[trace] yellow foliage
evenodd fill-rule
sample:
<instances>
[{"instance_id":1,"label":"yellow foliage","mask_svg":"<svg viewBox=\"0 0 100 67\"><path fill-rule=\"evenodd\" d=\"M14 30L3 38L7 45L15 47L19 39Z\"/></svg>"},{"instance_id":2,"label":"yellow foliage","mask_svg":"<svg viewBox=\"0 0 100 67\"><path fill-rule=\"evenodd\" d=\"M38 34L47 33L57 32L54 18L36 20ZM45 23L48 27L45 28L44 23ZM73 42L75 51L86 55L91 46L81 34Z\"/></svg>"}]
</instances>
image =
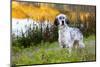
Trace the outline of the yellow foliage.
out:
<instances>
[{"instance_id":1,"label":"yellow foliage","mask_svg":"<svg viewBox=\"0 0 100 67\"><path fill-rule=\"evenodd\" d=\"M12 1L12 16L13 18L17 18L22 19L27 18L27 16L20 8L19 9L20 5L19 3L14 1L13 3Z\"/></svg>"},{"instance_id":2,"label":"yellow foliage","mask_svg":"<svg viewBox=\"0 0 100 67\"><path fill-rule=\"evenodd\" d=\"M27 18L27 17L23 12L18 10L18 9L13 8L12 15L13 18L17 18L22 19ZM15 14L15 12L16 12L16 13Z\"/></svg>"},{"instance_id":3,"label":"yellow foliage","mask_svg":"<svg viewBox=\"0 0 100 67\"><path fill-rule=\"evenodd\" d=\"M21 4L17 2L12 2L12 16L13 18L21 18L22 17L22 18L25 18L28 17L28 18L31 18L35 20L44 21L44 20L50 20L50 21L54 21L56 15L60 12L58 10L55 9L47 6L44 6L43 5L39 7L37 7L32 5L25 5L25 4ZM21 14L22 11L23 13ZM27 16L25 17L25 16ZM25 15L24 15L25 14Z\"/></svg>"},{"instance_id":4,"label":"yellow foliage","mask_svg":"<svg viewBox=\"0 0 100 67\"><path fill-rule=\"evenodd\" d=\"M45 20L50 21L52 21L53 22L55 18L60 12L58 9L51 7L54 5L50 4L39 3L39 5L37 6L30 3L29 5L29 3L25 3L13 1L12 4L12 18L24 19L25 18L30 18L37 21L41 21L41 22ZM65 15L69 17L67 18L69 18L71 22L78 22L76 21L81 20L83 22L87 21L89 18L89 17L94 16L95 18L95 13L92 14L88 12L80 11L76 12L78 11L72 11L71 8L70 8L66 5L64 5L62 12L61 10L62 14L64 12Z\"/></svg>"}]
</instances>

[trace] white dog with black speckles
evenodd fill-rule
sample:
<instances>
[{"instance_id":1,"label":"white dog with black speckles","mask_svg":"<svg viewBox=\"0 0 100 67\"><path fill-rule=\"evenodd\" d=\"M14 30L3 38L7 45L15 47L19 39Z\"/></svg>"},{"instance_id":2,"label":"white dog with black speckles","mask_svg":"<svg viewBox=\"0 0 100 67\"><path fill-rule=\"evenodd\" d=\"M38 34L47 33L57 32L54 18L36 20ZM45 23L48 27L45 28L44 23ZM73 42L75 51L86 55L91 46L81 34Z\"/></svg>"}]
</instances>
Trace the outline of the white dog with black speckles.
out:
<instances>
[{"instance_id":1,"label":"white dog with black speckles","mask_svg":"<svg viewBox=\"0 0 100 67\"><path fill-rule=\"evenodd\" d=\"M77 43L80 48L84 48L85 46L83 42L83 36L81 32L78 28L73 28L68 26L69 23L68 18L67 16L63 14L58 14L60 15L56 16L56 18L54 22L55 25L58 26L58 30L59 28L58 32L59 38L58 37L59 45L63 48L65 48L63 47L68 48L69 52L70 54L74 45L74 43Z\"/></svg>"}]
</instances>

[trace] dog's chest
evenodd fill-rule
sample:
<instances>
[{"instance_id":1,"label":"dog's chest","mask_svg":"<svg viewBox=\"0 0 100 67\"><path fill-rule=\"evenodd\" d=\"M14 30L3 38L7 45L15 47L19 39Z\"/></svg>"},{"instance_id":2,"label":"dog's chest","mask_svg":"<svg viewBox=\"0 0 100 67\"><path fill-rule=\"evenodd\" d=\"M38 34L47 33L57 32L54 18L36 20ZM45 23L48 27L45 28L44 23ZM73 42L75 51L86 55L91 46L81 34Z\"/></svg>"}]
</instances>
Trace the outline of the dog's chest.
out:
<instances>
[{"instance_id":1,"label":"dog's chest","mask_svg":"<svg viewBox=\"0 0 100 67\"><path fill-rule=\"evenodd\" d=\"M61 37L65 37L66 36L65 33L66 35L66 30L60 30L59 33Z\"/></svg>"},{"instance_id":2,"label":"dog's chest","mask_svg":"<svg viewBox=\"0 0 100 67\"><path fill-rule=\"evenodd\" d=\"M66 42L67 40L69 42L72 38L71 39L70 31L67 29L62 29L60 30L59 31L59 37L60 41Z\"/></svg>"}]
</instances>

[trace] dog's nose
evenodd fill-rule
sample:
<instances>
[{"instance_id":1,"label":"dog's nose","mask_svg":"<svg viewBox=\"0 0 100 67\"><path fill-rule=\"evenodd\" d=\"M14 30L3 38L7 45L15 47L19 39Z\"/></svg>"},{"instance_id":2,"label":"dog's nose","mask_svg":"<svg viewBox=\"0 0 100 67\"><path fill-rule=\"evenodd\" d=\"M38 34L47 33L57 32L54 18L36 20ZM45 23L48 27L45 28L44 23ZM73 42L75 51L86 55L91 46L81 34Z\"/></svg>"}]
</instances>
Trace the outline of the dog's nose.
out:
<instances>
[{"instance_id":1,"label":"dog's nose","mask_svg":"<svg viewBox=\"0 0 100 67\"><path fill-rule=\"evenodd\" d=\"M64 25L64 21L62 21L62 25Z\"/></svg>"}]
</instances>

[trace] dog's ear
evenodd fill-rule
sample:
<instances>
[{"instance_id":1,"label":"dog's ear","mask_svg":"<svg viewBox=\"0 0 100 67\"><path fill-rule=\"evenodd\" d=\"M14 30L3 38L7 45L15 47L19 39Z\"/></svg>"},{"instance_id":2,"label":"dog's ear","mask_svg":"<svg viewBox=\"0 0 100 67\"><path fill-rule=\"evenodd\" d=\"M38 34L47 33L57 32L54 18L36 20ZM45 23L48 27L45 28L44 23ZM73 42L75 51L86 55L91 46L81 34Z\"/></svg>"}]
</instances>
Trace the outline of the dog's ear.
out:
<instances>
[{"instance_id":1,"label":"dog's ear","mask_svg":"<svg viewBox=\"0 0 100 67\"><path fill-rule=\"evenodd\" d=\"M54 21L54 25L58 26L59 24L57 17Z\"/></svg>"},{"instance_id":2,"label":"dog's ear","mask_svg":"<svg viewBox=\"0 0 100 67\"><path fill-rule=\"evenodd\" d=\"M70 24L69 20L67 19L65 20L66 24Z\"/></svg>"}]
</instances>

